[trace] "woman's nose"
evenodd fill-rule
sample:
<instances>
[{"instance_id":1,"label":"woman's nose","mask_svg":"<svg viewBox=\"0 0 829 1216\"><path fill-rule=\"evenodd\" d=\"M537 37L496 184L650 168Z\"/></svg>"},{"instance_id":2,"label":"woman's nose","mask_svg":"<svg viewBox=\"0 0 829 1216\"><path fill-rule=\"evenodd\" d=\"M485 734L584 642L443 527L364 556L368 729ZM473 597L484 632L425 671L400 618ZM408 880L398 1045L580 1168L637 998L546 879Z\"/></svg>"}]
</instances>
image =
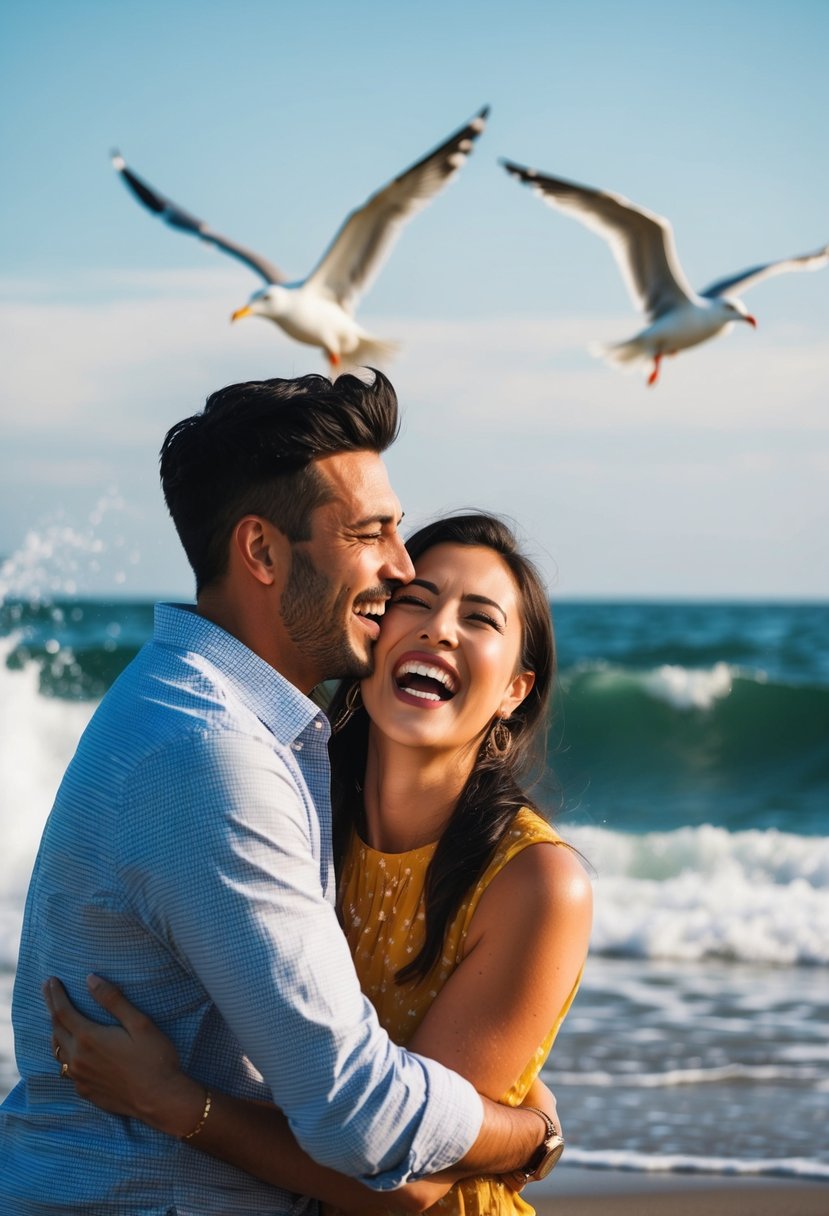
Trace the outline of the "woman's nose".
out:
<instances>
[{"instance_id":1,"label":"woman's nose","mask_svg":"<svg viewBox=\"0 0 829 1216\"><path fill-rule=\"evenodd\" d=\"M423 623L420 635L421 639L446 648L454 648L457 644L457 622L454 614L448 611L432 613L428 620Z\"/></svg>"}]
</instances>

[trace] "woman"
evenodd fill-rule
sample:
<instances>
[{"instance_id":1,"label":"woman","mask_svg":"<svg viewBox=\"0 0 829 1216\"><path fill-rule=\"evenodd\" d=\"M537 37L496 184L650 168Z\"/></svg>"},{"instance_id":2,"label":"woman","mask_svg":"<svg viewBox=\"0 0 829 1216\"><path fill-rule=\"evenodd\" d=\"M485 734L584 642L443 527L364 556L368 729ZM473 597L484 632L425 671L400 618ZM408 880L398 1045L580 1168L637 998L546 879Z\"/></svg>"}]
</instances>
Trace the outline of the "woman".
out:
<instances>
[{"instance_id":1,"label":"woman","mask_svg":"<svg viewBox=\"0 0 829 1216\"><path fill-rule=\"evenodd\" d=\"M417 572L411 583L396 590L387 606L372 675L334 698L331 749L341 917L361 983L392 1038L459 1071L487 1096L510 1104L543 1102L536 1078L577 989L587 949L591 912L590 886L579 860L541 817L518 783L545 724L555 658L549 610L539 576L505 525L489 515L464 515L434 523L415 534L407 544ZM384 1203L381 1198L306 1161L298 1175L287 1163L303 1158L299 1151L275 1153L274 1135L284 1136L275 1111L218 1095L204 1104L204 1089L179 1073L172 1045L109 988L106 1006L121 1017L128 1034L112 1028L90 1029L81 1041L62 1030L58 1008L55 1042L81 1093L116 1113L130 1114L233 1162L257 1176L358 1212ZM512 1187L499 1180L446 1178L389 1196L410 1206L438 1202L440 1212L485 1216L532 1211Z\"/></svg>"}]
</instances>

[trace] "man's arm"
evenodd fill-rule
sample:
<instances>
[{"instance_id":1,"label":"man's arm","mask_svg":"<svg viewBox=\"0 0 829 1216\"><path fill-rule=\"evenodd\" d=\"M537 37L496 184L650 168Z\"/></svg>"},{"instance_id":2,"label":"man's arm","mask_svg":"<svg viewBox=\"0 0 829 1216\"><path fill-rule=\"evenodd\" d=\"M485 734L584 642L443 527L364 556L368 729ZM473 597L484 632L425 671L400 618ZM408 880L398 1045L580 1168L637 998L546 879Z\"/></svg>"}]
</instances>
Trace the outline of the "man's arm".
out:
<instances>
[{"instance_id":1,"label":"man's arm","mask_svg":"<svg viewBox=\"0 0 829 1216\"><path fill-rule=\"evenodd\" d=\"M394 1046L378 1025L375 1012L362 994L333 908L322 895L318 860L311 852L306 808L284 765L265 742L240 734L213 732L183 740L151 757L143 777L137 773L123 820L124 856L133 859L122 875L138 914L169 947L192 979L189 999L203 1000L205 1018L213 1004L266 1082L301 1146L321 1163L382 1190L453 1164L472 1147L481 1128L482 1107L473 1089L455 1073ZM150 790L156 802L151 833L143 826L147 854L135 862L135 847L126 840L142 829ZM184 1044L187 1065L205 1077L222 1075L214 1060L192 1057L190 1043ZM127 990L134 1000L175 1031L175 1023L144 994Z\"/></svg>"},{"instance_id":2,"label":"man's arm","mask_svg":"<svg viewBox=\"0 0 829 1216\"><path fill-rule=\"evenodd\" d=\"M79 1094L110 1112L139 1119L159 1130L182 1140L189 1136L191 1146L221 1159L265 1181L348 1209L387 1208L388 1192L370 1190L355 1180L321 1166L299 1148L282 1113L270 1104L252 1102L212 1091L206 1119L206 1087L182 1074L174 1044L113 985L94 976L88 982L93 998L121 1024L108 1027L92 1022L74 1008L60 983L53 979L44 986L44 996L52 1018L55 1048ZM540 1143L542 1124L536 1115L486 1102L483 1128L463 1166L407 1184L393 1192L395 1206L418 1212L436 1203L456 1179L469 1173L504 1172L522 1167Z\"/></svg>"}]
</instances>

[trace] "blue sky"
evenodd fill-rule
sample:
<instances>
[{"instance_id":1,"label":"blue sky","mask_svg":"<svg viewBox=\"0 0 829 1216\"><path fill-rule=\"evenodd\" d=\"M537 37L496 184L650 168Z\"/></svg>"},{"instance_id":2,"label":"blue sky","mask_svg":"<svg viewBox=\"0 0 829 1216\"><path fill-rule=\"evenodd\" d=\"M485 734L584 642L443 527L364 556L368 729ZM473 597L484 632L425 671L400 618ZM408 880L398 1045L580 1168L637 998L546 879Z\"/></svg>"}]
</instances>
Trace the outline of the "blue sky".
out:
<instances>
[{"instance_id":1,"label":"blue sky","mask_svg":"<svg viewBox=\"0 0 829 1216\"><path fill-rule=\"evenodd\" d=\"M668 363L655 391L591 358L590 341L624 339L639 327L609 252L600 239L543 205L498 168L499 155L620 192L673 220L682 265L695 286L763 260L807 251L829 240L825 51L829 12L824 0L708 2L453 3L122 2L7 0L0 15L0 393L0 552L59 566L73 549L80 590L188 594L191 582L156 487L156 455L164 431L223 382L323 369L319 355L263 321L227 322L259 282L243 266L162 226L132 201L108 164L113 146L162 191L299 277L312 267L346 212L489 102L493 108L487 131L458 180L410 225L359 311L369 329L402 342L402 354L388 369L404 403L405 433L388 457L393 479L413 523L446 509L479 504L517 519L558 595L829 597L829 271L771 279L746 296L760 323Z\"/></svg>"}]
</instances>

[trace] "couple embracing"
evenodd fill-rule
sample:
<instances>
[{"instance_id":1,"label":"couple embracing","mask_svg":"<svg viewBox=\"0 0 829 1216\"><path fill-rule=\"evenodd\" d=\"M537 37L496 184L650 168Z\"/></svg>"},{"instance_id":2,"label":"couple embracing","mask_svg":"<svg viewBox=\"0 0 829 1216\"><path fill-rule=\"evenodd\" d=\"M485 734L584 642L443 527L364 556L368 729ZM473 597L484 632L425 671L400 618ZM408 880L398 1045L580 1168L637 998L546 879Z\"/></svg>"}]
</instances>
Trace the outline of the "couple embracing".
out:
<instances>
[{"instance_id":1,"label":"couple embracing","mask_svg":"<svg viewBox=\"0 0 829 1216\"><path fill-rule=\"evenodd\" d=\"M544 732L554 665L552 627L543 586L506 525L487 515L455 516L422 529L404 546L397 529L402 515L380 456L398 434L398 401L379 372L370 385L353 376L255 382L227 387L168 433L160 457L166 502L196 577L196 606L158 605L153 637L106 695L78 746L46 826L27 901L13 1009L19 1083L0 1109L0 1205L6 1213L238 1214L336 1212L439 1210L480 1216L532 1211L519 1194L522 1183L548 1173L562 1146L554 1099L537 1076L579 983L589 935L591 890L579 860L535 810L519 783L535 741ZM320 682L342 680L326 717L308 695Z\"/></svg>"}]
</instances>

